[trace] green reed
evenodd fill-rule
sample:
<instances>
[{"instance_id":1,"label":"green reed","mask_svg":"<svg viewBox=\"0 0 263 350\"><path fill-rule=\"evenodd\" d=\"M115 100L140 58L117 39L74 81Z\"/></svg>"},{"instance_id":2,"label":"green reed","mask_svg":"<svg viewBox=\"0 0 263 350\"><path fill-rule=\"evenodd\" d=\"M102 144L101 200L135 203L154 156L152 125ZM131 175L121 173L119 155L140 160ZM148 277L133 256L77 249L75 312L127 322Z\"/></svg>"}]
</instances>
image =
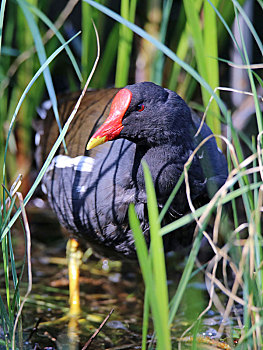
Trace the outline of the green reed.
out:
<instances>
[{"instance_id":1,"label":"green reed","mask_svg":"<svg viewBox=\"0 0 263 350\"><path fill-rule=\"evenodd\" d=\"M227 305L231 311L237 303L242 303L244 329L240 331L238 349L245 349L262 345L262 290L263 286L261 216L262 207L261 148L262 116L256 88L263 85L262 80L257 71L251 68L241 30L241 47L238 46L231 27L234 18L243 17L261 53L262 43L251 22L242 8L243 1L206 0L183 1L176 24L173 18L172 1L166 0L155 5L161 15L157 32L146 31L156 25L150 16L152 2L148 0L144 17L138 9L139 2L121 0L120 15L110 10L108 2L87 0L82 3L82 35L81 73L75 59L61 34L56 33L59 42L51 41L44 46L42 40L44 31L43 24L52 29L54 25L40 9L41 0L28 2L19 0L7 4L2 0L0 16L1 80L0 89L0 163L3 169L0 173L0 183L5 185L1 198L2 210L0 218L3 269L6 288L6 296L0 296L1 324L8 337L1 343L8 349L11 345L15 314L20 306L19 280L21 275L16 272L16 264L13 250L11 229L21 212L21 208L15 208L15 197L8 190L19 173L27 174L30 170L31 126L36 106L40 103L45 87L53 104L54 114L58 117L55 92L52 80L52 70L49 65L64 47L72 63L72 70L81 81L81 74L86 78L91 68L96 54L95 37L91 29L92 17L104 42L100 62L92 80L92 87L102 88L113 81L119 86L125 85L134 74L132 68L136 67L136 57L141 54L146 42L154 48L153 60L147 77L180 93L188 102L200 93L200 103L195 105L199 110L204 111L213 97L206 119L214 133L221 134L222 121L228 126L226 140L218 139L218 144L225 145L231 177L224 188L208 204L164 227L159 226L169 203L158 213L153 185L148 169L144 166L147 191L149 218L151 222L151 248L148 252L133 206L129 209L130 223L134 231L135 241L145 285L145 295L142 349L147 349L146 339L150 317L152 319L158 348L170 349L172 345L170 327L183 303L183 299L189 285L198 269L195 264L203 233L212 214L219 215L222 204L230 203L234 219L223 219L213 227L215 236L218 228L222 231L226 243L222 251L214 241L218 261L224 260L233 268L234 282L232 287L226 285L223 316L226 320L229 316ZM257 126L254 138L250 139L234 128L230 114L220 96L220 91L213 92L220 84L219 64L222 60L220 54L225 44L227 34L237 46L248 74L255 106ZM161 237L193 221L198 219L200 226L196 233L191 252L186 262L176 293L168 298L167 278ZM40 181L59 144L67 131L63 127L60 137L33 185L26 194L23 204L27 204ZM9 71L18 55L28 51L28 57L23 64L18 63L16 72ZM169 200L171 202L181 183L186 180L183 173ZM115 21L105 34L106 14ZM245 158L241 143L246 143L250 153ZM200 317L194 325L194 338L198 333ZM245 218L240 215L240 202L244 208ZM15 27L21 28L20 34L15 35ZM210 278L211 271L205 270L206 276ZM239 226L241 222L245 223L244 228ZM221 285L213 281L220 290ZM21 345L21 323L19 340ZM15 124L17 135L13 134ZM11 199L6 206L7 197ZM193 342L193 349L198 345ZM12 48L16 41L16 49ZM217 260L213 266L217 267Z\"/></svg>"}]
</instances>

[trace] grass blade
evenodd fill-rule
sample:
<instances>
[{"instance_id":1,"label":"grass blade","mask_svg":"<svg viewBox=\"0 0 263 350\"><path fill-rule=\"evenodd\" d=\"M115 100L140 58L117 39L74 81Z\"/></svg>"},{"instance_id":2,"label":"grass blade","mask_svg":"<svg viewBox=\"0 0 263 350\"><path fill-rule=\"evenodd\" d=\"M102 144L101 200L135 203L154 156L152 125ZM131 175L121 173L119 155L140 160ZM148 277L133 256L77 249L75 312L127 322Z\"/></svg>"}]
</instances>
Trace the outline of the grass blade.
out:
<instances>
[{"instance_id":1,"label":"grass blade","mask_svg":"<svg viewBox=\"0 0 263 350\"><path fill-rule=\"evenodd\" d=\"M93 66L93 68L89 76L82 92L73 110L65 124L60 135L57 139L51 150L40 171L32 186L26 196L24 200L24 207L28 203L36 188L39 184L44 174L52 159L63 139L77 111L83 97L87 89L91 79L97 66L100 55L100 51L98 33L94 24L95 33L96 31L97 45L97 56ZM44 67L42 66L31 81L27 88L28 90L32 85L33 83L45 67L47 65L48 65L55 55L59 53L64 47L67 44L76 37L80 33L78 33L74 36L67 42L54 52L46 62ZM10 229L21 213L21 208L19 208L14 215L5 229L1 236L0 241L4 238L8 231Z\"/></svg>"},{"instance_id":2,"label":"grass blade","mask_svg":"<svg viewBox=\"0 0 263 350\"><path fill-rule=\"evenodd\" d=\"M204 39L205 59L205 63L207 68L208 80L209 84L213 89L219 86L219 66L217 58L218 56L218 38L216 18L216 13L211 7L209 3L205 1L204 4L204 18L205 22L204 27ZM211 105L211 112L208 116L207 122L215 134L221 134L221 124L219 118L216 118L212 115L221 116L217 105L213 101ZM214 1L215 7L218 3L218 1ZM222 146L221 142L218 139L218 143Z\"/></svg>"},{"instance_id":3,"label":"grass blade","mask_svg":"<svg viewBox=\"0 0 263 350\"><path fill-rule=\"evenodd\" d=\"M185 266L183 274L181 278L175 294L171 301L170 306L169 321L170 325L173 321L176 314L184 293L188 283L194 266L195 260L199 251L201 243L202 238L203 236L201 231L199 231L198 234L195 239L189 256L187 260L186 266Z\"/></svg>"},{"instance_id":4,"label":"grass blade","mask_svg":"<svg viewBox=\"0 0 263 350\"><path fill-rule=\"evenodd\" d=\"M147 346L147 339L149 320L149 316L150 306L149 295L150 291L148 291L147 287L145 287L144 302L143 317L142 336L142 350L146 350Z\"/></svg>"},{"instance_id":5,"label":"grass blade","mask_svg":"<svg viewBox=\"0 0 263 350\"><path fill-rule=\"evenodd\" d=\"M195 50L196 54L196 58L200 74L207 82L208 78L207 69L205 62L206 62L205 57L204 45L202 35L201 24L200 26L198 14L196 11L193 11L193 8L195 8L195 5L193 0L184 0L184 6L186 14L187 20L188 25L189 25L194 42ZM202 95L204 104L207 105L209 101L210 97L207 90L202 88Z\"/></svg>"},{"instance_id":6,"label":"grass blade","mask_svg":"<svg viewBox=\"0 0 263 350\"><path fill-rule=\"evenodd\" d=\"M235 6L238 10L244 19L254 38L261 52L261 55L263 55L263 46L259 36L256 31L254 27L246 13L242 7L236 0L232 0Z\"/></svg>"},{"instance_id":7,"label":"grass blade","mask_svg":"<svg viewBox=\"0 0 263 350\"><path fill-rule=\"evenodd\" d=\"M4 319L3 325L6 324L9 330L10 328L11 330L11 325L10 321L9 316L4 303L0 294L0 304L1 318Z\"/></svg>"},{"instance_id":8,"label":"grass blade","mask_svg":"<svg viewBox=\"0 0 263 350\"><path fill-rule=\"evenodd\" d=\"M217 41L214 39L217 38L216 25L216 17L214 12L206 2L204 5L204 18L205 22L204 29L204 36L203 34L201 25L197 11L192 11L195 6L195 2L192 0L184 0L184 6L187 18L187 22L191 32L194 43L194 45L198 70L203 78L208 82L210 86L214 89L219 86L218 69L218 64L217 60L213 60L208 56L217 57ZM210 107L210 111L207 116L207 124L215 134L221 134L221 127L219 118L215 118L213 114L219 117L219 111L218 106L213 102ZM210 99L210 94L202 85L201 87L203 104L207 106Z\"/></svg>"},{"instance_id":9,"label":"grass blade","mask_svg":"<svg viewBox=\"0 0 263 350\"><path fill-rule=\"evenodd\" d=\"M156 294L156 300L158 304L160 323L161 330L156 329L158 340L160 340L161 348L164 349L171 349L170 330L168 324L168 316L169 310L168 293L165 260L165 256L162 237L160 234L160 225L158 207L154 186L149 168L145 162L142 163L144 172L145 182L147 197L147 203L149 220L151 241L151 257L153 269L153 275Z\"/></svg>"},{"instance_id":10,"label":"grass blade","mask_svg":"<svg viewBox=\"0 0 263 350\"><path fill-rule=\"evenodd\" d=\"M3 169L3 174L5 174L5 167L7 150L9 138L16 119L17 115L22 104L27 94L34 83L44 70L50 63L64 48L70 42L81 33L79 32L70 39L63 45L58 48L45 62L39 69L35 74L34 76L27 86L27 87L20 98L13 116L11 121L7 137L6 143L4 160ZM14 215L4 230L0 239L1 242L3 238L7 233L8 231L12 226L20 214L20 208ZM28 195L25 199L26 203L27 203L30 197Z\"/></svg>"},{"instance_id":11,"label":"grass blade","mask_svg":"<svg viewBox=\"0 0 263 350\"><path fill-rule=\"evenodd\" d=\"M22 216L26 234L26 254L27 258L28 274L28 284L27 291L25 295L21 304L22 305L18 305L18 311L15 319L12 337L12 350L15 350L15 333L21 313L24 305L32 289L32 278L31 257L31 237L30 230L24 205L23 200L22 194L18 192L16 194L17 198L18 197L20 205Z\"/></svg>"},{"instance_id":12,"label":"grass blade","mask_svg":"<svg viewBox=\"0 0 263 350\"><path fill-rule=\"evenodd\" d=\"M205 205L196 209L195 214L191 213L187 214L173 222L161 228L161 234L164 235L168 233L178 229L183 226L188 224L193 221L195 217L197 218L201 216L205 211L207 208L208 204ZM248 192L258 188L262 185L261 184L260 182L249 185L242 186L238 189L230 192L222 199L222 204L225 204L238 197ZM239 176L238 175L233 184L238 181Z\"/></svg>"},{"instance_id":13,"label":"grass blade","mask_svg":"<svg viewBox=\"0 0 263 350\"><path fill-rule=\"evenodd\" d=\"M31 4L28 4L30 10L34 13L54 32L61 44L65 44L66 41L61 34L47 16L40 10L36 7ZM74 68L79 80L82 81L82 76L76 60L69 46L67 46L69 45L65 46L65 51L66 51L71 62Z\"/></svg>"},{"instance_id":14,"label":"grass blade","mask_svg":"<svg viewBox=\"0 0 263 350\"><path fill-rule=\"evenodd\" d=\"M135 241L136 250L140 264L143 276L145 280L146 285L152 288L153 288L153 283L151 280L152 276L151 275L151 268L149 259L148 254L148 250L141 228L140 223L135 211L134 204L130 204L128 213L130 225L134 235Z\"/></svg>"},{"instance_id":15,"label":"grass blade","mask_svg":"<svg viewBox=\"0 0 263 350\"><path fill-rule=\"evenodd\" d=\"M161 330L162 326L160 322L159 316L160 312L157 301L156 291L151 263L146 243L140 226L140 222L137 216L135 211L134 204L130 204L128 213L130 226L133 232L135 243L136 251L140 265L146 289L150 291L149 296L150 303L153 315L153 319L156 331L159 335L160 332L160 338L157 339L162 341Z\"/></svg>"},{"instance_id":16,"label":"grass blade","mask_svg":"<svg viewBox=\"0 0 263 350\"><path fill-rule=\"evenodd\" d=\"M234 44L238 50L239 53L243 60L244 62L244 57L241 49L238 44L238 43L231 30L227 23L221 14L211 1L212 0L205 0L208 1L210 5L213 9L219 18L221 22L224 26L232 40Z\"/></svg>"},{"instance_id":17,"label":"grass blade","mask_svg":"<svg viewBox=\"0 0 263 350\"><path fill-rule=\"evenodd\" d=\"M94 86L96 86L96 88L102 88L106 86L107 86L107 82L110 74L114 66L117 52L118 45L118 41L117 38L119 33L119 29L118 24L117 22L112 29L110 34L109 34L106 46L103 53L102 58L98 66L97 70L98 74L95 73L92 81Z\"/></svg>"},{"instance_id":18,"label":"grass blade","mask_svg":"<svg viewBox=\"0 0 263 350\"><path fill-rule=\"evenodd\" d=\"M160 40L164 45L165 41L168 23L173 2L172 0L165 0L163 4L163 13L160 31ZM160 85L162 84L163 71L164 57L163 53L161 51L157 51L157 56L154 63L154 67L153 82Z\"/></svg>"},{"instance_id":19,"label":"grass blade","mask_svg":"<svg viewBox=\"0 0 263 350\"><path fill-rule=\"evenodd\" d=\"M17 0L17 1L21 8L25 16L33 37L35 44L39 60L42 66L46 60L46 55L44 47L42 42L40 33L35 21L31 13L28 8L28 4L23 0ZM52 106L54 113L60 132L61 132L61 124L60 124L58 111L56 95L49 67L47 67L43 72L44 77L49 96L52 103ZM64 147L66 152L66 145L64 139L63 141Z\"/></svg>"},{"instance_id":20,"label":"grass blade","mask_svg":"<svg viewBox=\"0 0 263 350\"><path fill-rule=\"evenodd\" d=\"M228 115L226 107L220 98L215 94L213 90L209 85L190 65L186 63L182 60L178 58L174 52L164 45L159 41L154 38L142 29L136 25L126 20L122 17L113 11L102 5L93 0L84 0L97 9L120 23L124 24L137 34L150 42L160 50L168 57L170 58L178 64L184 69L192 76L212 95L213 95L219 106L224 116Z\"/></svg>"},{"instance_id":21,"label":"grass blade","mask_svg":"<svg viewBox=\"0 0 263 350\"><path fill-rule=\"evenodd\" d=\"M253 94L256 112L256 116L258 128L258 132L261 133L263 130L263 125L261 109L259 105L259 101L258 99L257 92L253 76L252 71L249 67L250 64L247 51L244 40L243 34L241 29L239 25L239 31L239 32L242 44L242 46L245 58L246 64L248 67L247 71L248 73L249 78L252 92ZM238 23L239 24L237 13L236 12L236 16ZM237 11L235 7L235 12ZM247 21L248 19L246 15ZM234 0L233 1L235 4Z\"/></svg>"},{"instance_id":22,"label":"grass blade","mask_svg":"<svg viewBox=\"0 0 263 350\"><path fill-rule=\"evenodd\" d=\"M3 34L2 36L3 30L3 25L4 17L6 2L6 0L2 0L1 2L0 17L0 54L1 56L2 40Z\"/></svg>"},{"instance_id":23,"label":"grass blade","mask_svg":"<svg viewBox=\"0 0 263 350\"><path fill-rule=\"evenodd\" d=\"M116 73L115 82L115 87L121 87L127 85L129 72L130 62L130 57L132 46L133 35L133 31L126 26L120 23L119 34L119 41L117 59ZM131 5L129 0L121 0L121 13L122 17L130 21L130 22L134 22L137 0L131 0Z\"/></svg>"},{"instance_id":24,"label":"grass blade","mask_svg":"<svg viewBox=\"0 0 263 350\"><path fill-rule=\"evenodd\" d=\"M91 32L92 25L91 18L93 18L93 16L92 7L86 3L82 1L81 6L82 6L81 11L82 9L82 39L81 44L82 42L81 53L81 63L82 73L84 77L87 77L88 75L89 70L90 66L90 60L92 56L93 58L92 42L92 38L90 34Z\"/></svg>"}]
</instances>

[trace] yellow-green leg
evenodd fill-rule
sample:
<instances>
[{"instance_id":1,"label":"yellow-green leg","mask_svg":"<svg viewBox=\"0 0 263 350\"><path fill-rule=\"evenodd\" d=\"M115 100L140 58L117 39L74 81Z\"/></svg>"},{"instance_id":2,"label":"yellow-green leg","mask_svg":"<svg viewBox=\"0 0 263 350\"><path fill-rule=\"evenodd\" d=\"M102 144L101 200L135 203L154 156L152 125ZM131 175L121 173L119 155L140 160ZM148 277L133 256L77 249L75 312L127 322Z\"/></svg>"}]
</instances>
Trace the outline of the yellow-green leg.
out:
<instances>
[{"instance_id":1,"label":"yellow-green leg","mask_svg":"<svg viewBox=\"0 0 263 350\"><path fill-rule=\"evenodd\" d=\"M73 238L70 238L67 244L67 255L68 263L69 285L69 302L70 306L69 315L72 316L78 315L81 311L80 306L79 283L79 267L81 263L82 253L79 247L79 244L77 240Z\"/></svg>"}]
</instances>

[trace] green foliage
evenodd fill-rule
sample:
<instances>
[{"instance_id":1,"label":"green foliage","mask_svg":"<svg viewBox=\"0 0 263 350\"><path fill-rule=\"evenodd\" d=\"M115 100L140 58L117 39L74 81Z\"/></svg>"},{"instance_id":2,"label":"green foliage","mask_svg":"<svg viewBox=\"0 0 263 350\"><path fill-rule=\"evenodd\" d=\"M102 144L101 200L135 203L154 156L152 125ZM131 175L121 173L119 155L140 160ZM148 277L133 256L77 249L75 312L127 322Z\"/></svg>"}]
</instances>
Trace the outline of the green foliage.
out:
<instances>
[{"instance_id":1,"label":"green foliage","mask_svg":"<svg viewBox=\"0 0 263 350\"><path fill-rule=\"evenodd\" d=\"M6 190L21 171L26 176L30 170L32 155L28 156L31 149L32 119L46 89L53 104L54 113L59 123L55 89L53 84L56 57L64 48L72 65L66 74L71 84L77 88L82 76L86 79L92 67L96 54L96 43L91 20L96 24L102 44L101 60L92 80L92 87L99 88L111 85L122 86L133 81L138 70L139 60L149 50L150 61L145 62L144 80L153 80L176 91L188 101L195 99L197 108L203 112L209 106L206 120L214 133L220 135L222 123L228 125L225 139L218 138L218 143L226 149L230 174L229 180L208 204L189 213L166 226L161 226L164 217L181 184L186 180L186 173L182 174L168 201L159 214L154 187L148 167L144 164L150 226L151 246L148 250L134 207L129 207L129 216L145 286L143 334L143 349L147 349L147 337L149 322L152 318L158 349L171 349L171 326L183 302L183 297L195 272L195 262L207 224L214 213L217 219L213 226L213 236L210 243L217 255L203 270L212 285L209 293L212 303L215 286L225 292L223 316L226 321L235 304L241 303L243 310L243 328L237 349L245 349L262 345L262 303L263 276L262 265L263 260L261 215L262 207L262 114L257 92L258 86L263 86L262 79L250 64L244 38L238 19L243 18L261 55L263 51L261 39L242 6L245 1L206 0L184 0L174 23L174 1L165 0L154 5L149 0L143 14L136 0L121 0L119 11L110 10L110 2L86 0L82 2L82 20L81 57L75 58L68 45L75 36L67 42L47 15L48 4L44 2L18 0L7 3L2 0L0 12L0 99L0 162L1 166L0 183L5 186L1 195L1 214L0 218L2 255L6 293L0 297L1 324L5 333L10 335L0 344L10 349L14 328L15 316L21 305L19 286L21 275L17 274L10 230L22 212L15 204L15 193ZM226 66L233 63L218 57L227 45L227 35L237 48L248 75L255 108L257 127L252 138L237 130L233 125L231 113L227 109L219 91L214 91L220 84L219 64ZM195 219L199 226L188 257L176 293L169 297L162 237L189 224ZM28 203L69 127L70 119L63 129L50 154L29 191L25 193L24 206ZM230 289L226 282L223 286L217 281L215 273L219 260L228 265L235 277ZM233 220L221 217L221 206L228 203L231 207ZM231 29L234 18L238 21L241 45L237 41ZM197 338L201 315L195 324L193 348L197 348ZM217 230L222 232L227 243L219 248L217 237ZM56 38L49 40L45 39L46 28L50 28ZM248 150L245 157L241 143L247 144ZM18 325L20 344L22 324ZM78 58L81 59L81 72L78 66ZM240 206L244 209L241 215Z\"/></svg>"},{"instance_id":2,"label":"green foliage","mask_svg":"<svg viewBox=\"0 0 263 350\"><path fill-rule=\"evenodd\" d=\"M132 46L133 33L134 32L124 25L120 25L119 34L119 41L118 48L116 73L115 84L116 87L122 87L128 84L128 77L130 65L130 58ZM122 0L121 3L121 16L126 19L133 23L135 18L135 15L137 0Z\"/></svg>"},{"instance_id":3,"label":"green foliage","mask_svg":"<svg viewBox=\"0 0 263 350\"><path fill-rule=\"evenodd\" d=\"M28 131L22 130L24 135L22 148L25 153L31 148L31 124L34 114L33 109L35 105L27 101L26 97L40 75L44 74L46 81L46 86L56 110L56 97L50 73L48 66L54 59L76 36L66 42L60 34L56 33L59 39L63 44L47 58L45 53L37 23L30 11L36 13L44 22L52 27L51 23L43 13L38 9L22 0L18 0L17 4L23 11L24 19L21 12L19 14L19 25L21 25L22 36L20 31L19 45L23 51L24 47L24 35L34 39L40 63L40 68L31 76L33 66L27 63L28 68L18 73L17 82L26 83L24 91L21 92L21 98L19 95L20 85L12 89L8 87L9 77L6 76L1 85L1 98L3 102L1 105L1 125L9 124L8 130L3 135L4 127L1 130L1 161L2 169L0 177L3 184L3 192L1 196L1 213L0 220L2 253L6 292L5 297L0 297L1 324L6 335L4 345L8 350L10 347L15 348L15 326L17 322L16 316L21 306L21 302L19 290L19 283L22 277L25 261L23 264L19 277L16 271L16 263L12 245L10 222L14 223L23 209L23 207L17 208L15 204L16 197L15 193L19 187L20 179L12 187L10 193L6 190L6 185L12 173L10 160L17 155L12 154L13 130L18 114L24 121ZM22 329L22 324L20 319L18 322L18 338L19 348L23 348ZM74 58L70 50L66 49L78 74L80 74ZM0 57L3 66L10 64L10 60L4 56ZM29 25L32 35L22 29L26 23ZM34 184L25 203L26 204L38 184ZM17 97L16 105L13 110L14 101L9 101L9 95L11 91L11 98ZM39 90L35 90L35 99L41 98L42 88L39 95ZM12 19L7 25L7 29L14 30ZM2 5L1 14L2 23L3 21L4 8ZM10 40L10 44L13 39L9 31L9 37L5 40ZM12 212L15 207L15 214L10 221ZM7 116L6 120L2 117ZM59 140L62 141L63 135ZM43 177L44 169L41 174ZM14 3L9 6L13 7Z\"/></svg>"},{"instance_id":4,"label":"green foliage","mask_svg":"<svg viewBox=\"0 0 263 350\"><path fill-rule=\"evenodd\" d=\"M160 233L160 226L157 202L154 187L149 169L147 164L143 164L147 196L147 201L149 218L150 230L151 245L149 253L141 230L139 221L137 217L133 206L131 206L129 210L130 224L134 234L136 248L139 260L145 283L146 291L147 295L150 305L153 315L154 324L157 336L157 349L171 349L170 328L168 322L168 292L166 278L166 274L164 250ZM148 317L147 311L145 317ZM147 322L144 323L146 326Z\"/></svg>"}]
</instances>

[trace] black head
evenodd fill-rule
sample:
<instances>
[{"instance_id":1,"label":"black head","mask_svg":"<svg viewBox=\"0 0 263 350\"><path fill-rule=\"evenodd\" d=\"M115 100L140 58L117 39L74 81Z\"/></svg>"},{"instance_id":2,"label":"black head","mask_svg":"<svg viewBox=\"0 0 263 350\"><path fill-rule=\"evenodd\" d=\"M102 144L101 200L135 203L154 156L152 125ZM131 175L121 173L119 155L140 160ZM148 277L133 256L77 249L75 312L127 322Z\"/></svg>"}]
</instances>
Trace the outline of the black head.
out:
<instances>
[{"instance_id":1,"label":"black head","mask_svg":"<svg viewBox=\"0 0 263 350\"><path fill-rule=\"evenodd\" d=\"M144 144L150 146L154 146L166 143L177 144L185 143L190 137L190 131L192 123L191 113L189 108L182 98L172 91L161 87L151 82L143 82L131 85L128 85L117 93L112 103L111 110L109 116L103 125L93 136L87 148L90 149L101 143L118 138L125 138L138 144Z\"/></svg>"}]
</instances>

